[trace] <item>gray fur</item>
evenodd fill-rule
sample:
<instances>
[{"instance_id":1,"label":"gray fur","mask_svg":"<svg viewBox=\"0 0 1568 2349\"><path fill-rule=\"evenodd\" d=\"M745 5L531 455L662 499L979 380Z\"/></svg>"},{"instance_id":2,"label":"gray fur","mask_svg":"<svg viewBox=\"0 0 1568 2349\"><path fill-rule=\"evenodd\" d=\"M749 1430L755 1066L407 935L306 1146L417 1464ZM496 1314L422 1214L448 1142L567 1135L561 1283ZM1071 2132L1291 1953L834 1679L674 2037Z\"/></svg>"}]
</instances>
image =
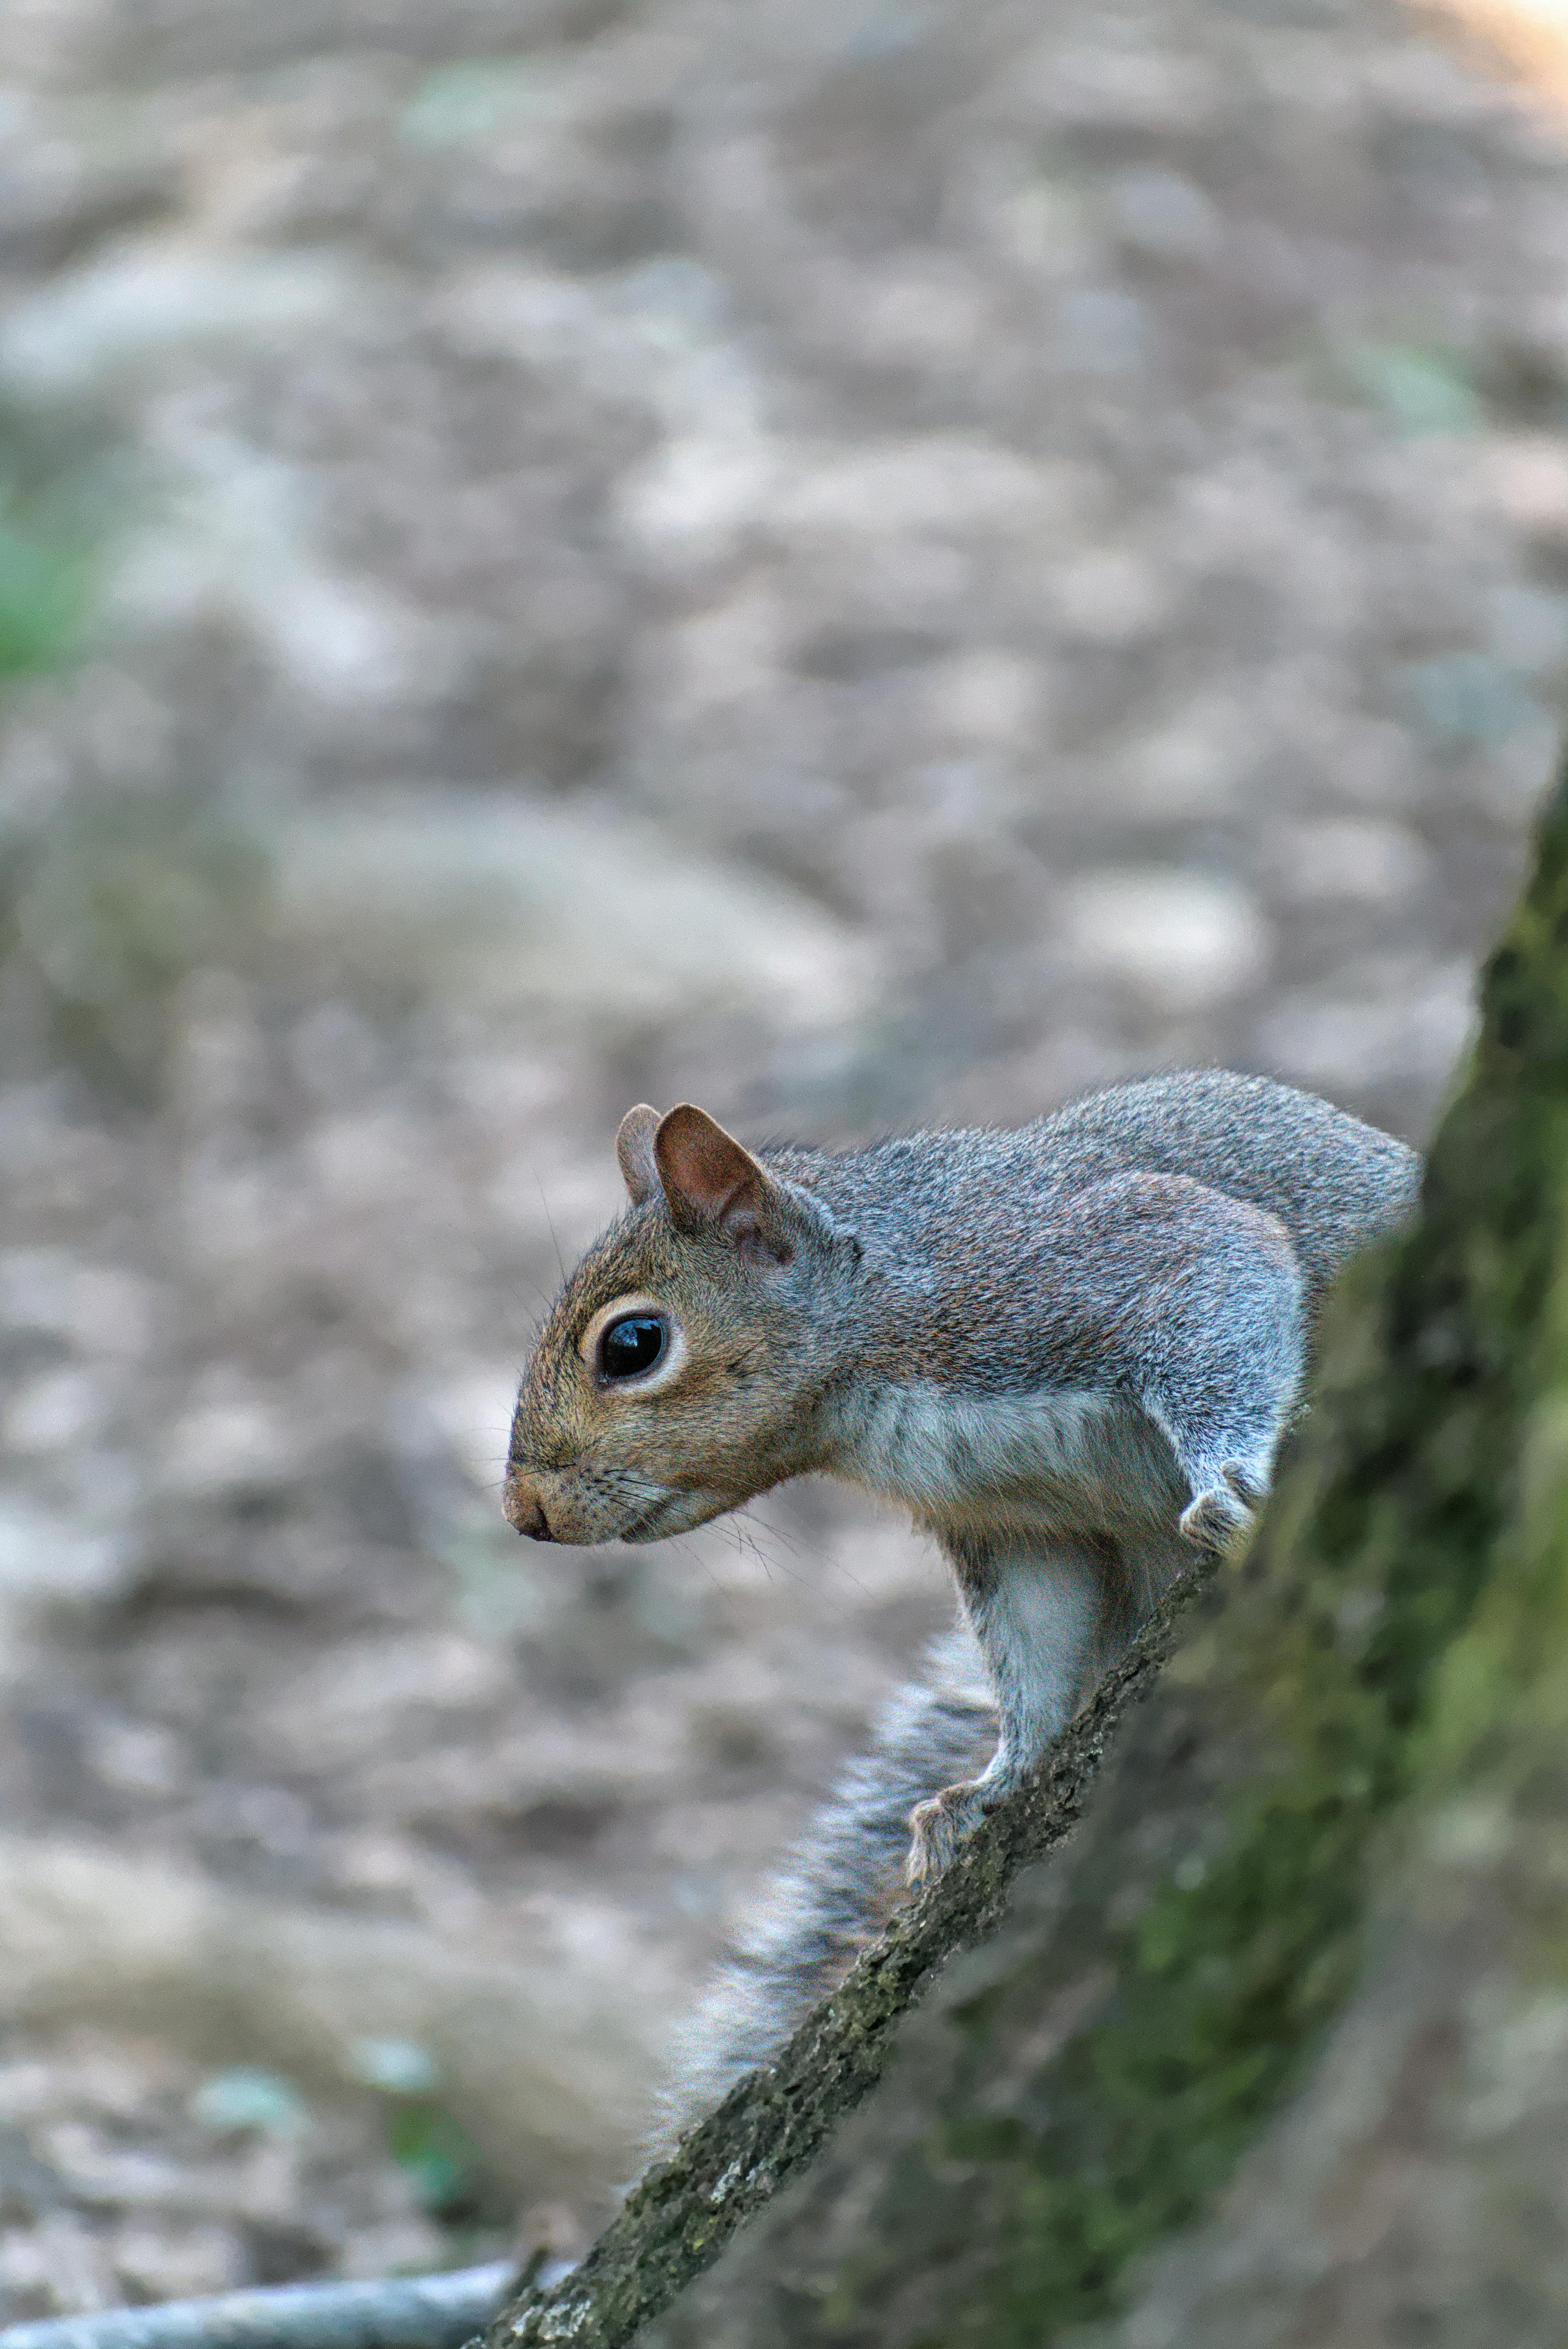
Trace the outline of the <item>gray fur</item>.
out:
<instances>
[{"instance_id":1,"label":"gray fur","mask_svg":"<svg viewBox=\"0 0 1568 2349\"><path fill-rule=\"evenodd\" d=\"M1395 1228L1414 1202L1419 1162L1406 1145L1322 1100L1260 1078L1206 1070L1152 1078L1092 1094L1017 1129L934 1130L846 1153L764 1148L761 1161L852 1229L888 1282L888 1302L911 1309L911 1335L940 1359L939 1374L972 1392L1005 1392L1097 1382L1108 1278L1136 1294L1149 1268L1123 1214L1118 1177L1181 1176L1213 1196L1277 1217L1295 1250L1313 1309L1342 1262L1372 1237Z\"/></svg>"},{"instance_id":2,"label":"gray fur","mask_svg":"<svg viewBox=\"0 0 1568 2349\"><path fill-rule=\"evenodd\" d=\"M1323 1102L1263 1080L1209 1071L1151 1080L1094 1095L1017 1131L927 1133L838 1155L787 1150L764 1154L768 1168L855 1237L861 1255L853 1283L823 1286L822 1309L843 1317L839 1366L816 1402L817 1464L907 1505L941 1542L998 1692L1003 1736L983 1777L926 1806L915 1820L914 1873L932 1873L1068 1721L1086 1685L1181 1564L1181 1546L1220 1547L1243 1529L1269 1485L1278 1440L1300 1402L1310 1329L1326 1284L1353 1249L1393 1229L1414 1201L1418 1163L1403 1145Z\"/></svg>"},{"instance_id":3,"label":"gray fur","mask_svg":"<svg viewBox=\"0 0 1568 2349\"><path fill-rule=\"evenodd\" d=\"M730 1956L711 1982L679 2034L673 2082L662 2100L661 2147L750 2070L766 2062L882 1927L903 1892L911 1809L983 1764L996 1741L996 1707L973 1640L961 1628L932 1643L923 1678L899 1688L882 1713L867 1751L851 1760L799 1841L765 1888Z\"/></svg>"}]
</instances>

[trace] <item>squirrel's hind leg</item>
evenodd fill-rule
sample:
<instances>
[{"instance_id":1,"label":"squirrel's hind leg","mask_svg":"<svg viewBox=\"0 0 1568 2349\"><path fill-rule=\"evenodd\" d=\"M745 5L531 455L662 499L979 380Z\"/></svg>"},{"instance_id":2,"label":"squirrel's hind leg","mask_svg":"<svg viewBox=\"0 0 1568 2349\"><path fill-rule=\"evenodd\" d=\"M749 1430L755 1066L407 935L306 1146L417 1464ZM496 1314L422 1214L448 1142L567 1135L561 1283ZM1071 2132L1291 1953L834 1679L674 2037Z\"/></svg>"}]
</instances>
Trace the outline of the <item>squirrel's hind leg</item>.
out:
<instances>
[{"instance_id":1,"label":"squirrel's hind leg","mask_svg":"<svg viewBox=\"0 0 1568 2349\"><path fill-rule=\"evenodd\" d=\"M1084 1193L1077 1205L1075 1238L1099 1281L1078 1300L1085 1317L1079 1341L1098 1349L1106 1382L1132 1397L1167 1442L1190 1495L1178 1523L1183 1542L1202 1550L1223 1550L1249 1526L1270 1487L1276 1445L1299 1401L1306 1350L1307 1281L1289 1233L1274 1215L1181 1175L1119 1176Z\"/></svg>"},{"instance_id":2,"label":"squirrel's hind leg","mask_svg":"<svg viewBox=\"0 0 1568 2349\"><path fill-rule=\"evenodd\" d=\"M1172 1451L1191 1496L1178 1521L1181 1538L1198 1550L1226 1550L1252 1527L1274 1475L1274 1454L1298 1402L1307 1351L1306 1276L1275 1218L1235 1200L1210 1200L1191 1222L1200 1245L1150 1283L1140 1347L1123 1375Z\"/></svg>"},{"instance_id":3,"label":"squirrel's hind leg","mask_svg":"<svg viewBox=\"0 0 1568 2349\"><path fill-rule=\"evenodd\" d=\"M945 1869L959 1847L1013 1788L1072 1717L1109 1599L1105 1552L1092 1538L1063 1536L1015 1546L988 1541L948 1540L943 1543L958 1582L964 1609L996 1692L1001 1731L994 1757L978 1779L953 1785L917 1806L912 1815L908 1878L917 1883Z\"/></svg>"},{"instance_id":4,"label":"squirrel's hind leg","mask_svg":"<svg viewBox=\"0 0 1568 2349\"><path fill-rule=\"evenodd\" d=\"M1248 1261L1238 1248L1228 1309L1176 1334L1183 1342L1142 1389L1143 1406L1166 1435L1191 1495L1178 1521L1181 1538L1199 1550L1224 1551L1249 1530L1270 1491L1275 1451L1298 1402L1306 1351L1303 1282L1296 1266L1260 1255Z\"/></svg>"}]
</instances>

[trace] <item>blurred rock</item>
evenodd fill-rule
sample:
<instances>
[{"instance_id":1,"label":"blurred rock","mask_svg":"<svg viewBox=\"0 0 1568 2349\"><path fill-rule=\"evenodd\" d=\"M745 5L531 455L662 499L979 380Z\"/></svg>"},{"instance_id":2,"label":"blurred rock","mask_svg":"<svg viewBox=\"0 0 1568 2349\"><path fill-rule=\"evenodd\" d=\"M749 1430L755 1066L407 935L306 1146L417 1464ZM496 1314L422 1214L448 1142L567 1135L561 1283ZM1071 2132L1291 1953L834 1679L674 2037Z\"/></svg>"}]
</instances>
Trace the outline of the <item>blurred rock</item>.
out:
<instances>
[{"instance_id":1,"label":"blurred rock","mask_svg":"<svg viewBox=\"0 0 1568 2349\"><path fill-rule=\"evenodd\" d=\"M1207 197L1191 181L1170 172L1145 170L1130 171L1112 186L1112 211L1119 234L1134 252L1165 262L1202 262L1212 257L1220 235L1219 216Z\"/></svg>"},{"instance_id":2,"label":"blurred rock","mask_svg":"<svg viewBox=\"0 0 1568 2349\"><path fill-rule=\"evenodd\" d=\"M1318 824L1282 827L1265 845L1273 881L1285 897L1307 904L1325 900L1393 905L1414 895L1430 882L1433 860L1429 850L1407 828L1387 823L1332 820Z\"/></svg>"},{"instance_id":3,"label":"blurred rock","mask_svg":"<svg viewBox=\"0 0 1568 2349\"><path fill-rule=\"evenodd\" d=\"M52 1514L14 1495L0 1496L0 1609L45 1598L74 1599L101 1595L113 1588L126 1565L124 1538L106 1531L90 1531L77 1518Z\"/></svg>"},{"instance_id":4,"label":"blurred rock","mask_svg":"<svg viewBox=\"0 0 1568 2349\"><path fill-rule=\"evenodd\" d=\"M1241 888L1217 878L1168 872L1127 870L1085 874L1064 893L1063 946L1092 974L1126 984L1183 1012L1202 1009L1243 994L1267 972L1271 949L1267 926L1254 903Z\"/></svg>"},{"instance_id":5,"label":"blurred rock","mask_svg":"<svg viewBox=\"0 0 1568 2349\"><path fill-rule=\"evenodd\" d=\"M307 947L383 989L418 984L434 994L478 1003L494 1016L533 1006L626 1028L748 999L764 1002L789 1025L810 1025L849 1017L868 999L876 970L867 949L789 888L711 861L696 849L635 823L494 797L464 801L453 795L358 804L351 814L301 817L281 843L278 925L291 947Z\"/></svg>"},{"instance_id":6,"label":"blurred rock","mask_svg":"<svg viewBox=\"0 0 1568 2349\"><path fill-rule=\"evenodd\" d=\"M624 1954L610 1933L595 1948L583 1933L552 1949L543 1938L509 1960L478 1956L470 1942L370 1920L294 1911L226 1894L190 1869L160 1872L91 1847L12 1841L0 1852L8 1927L0 1953L0 1980L8 2015L34 2032L96 2023L139 2027L192 2063L236 2052L329 2097L356 2075L351 2050L368 2034L428 2045L459 2108L505 2174L567 2196L599 2191L603 2145L627 2142L663 2023L657 1993L634 2006L624 1999ZM153 2199L151 2168L133 2201Z\"/></svg>"},{"instance_id":7,"label":"blurred rock","mask_svg":"<svg viewBox=\"0 0 1568 2349\"><path fill-rule=\"evenodd\" d=\"M1338 986L1286 994L1257 1026L1256 1048L1264 1063L1299 1083L1315 1088L1346 1078L1363 1087L1435 1084L1455 1066L1472 1024L1475 975L1468 962L1434 967L1397 963L1364 964L1343 974Z\"/></svg>"},{"instance_id":8,"label":"blurred rock","mask_svg":"<svg viewBox=\"0 0 1568 2349\"><path fill-rule=\"evenodd\" d=\"M1553 540L1568 536L1568 450L1556 436L1522 434L1498 440L1491 450L1488 471L1499 502L1511 523Z\"/></svg>"},{"instance_id":9,"label":"blurred rock","mask_svg":"<svg viewBox=\"0 0 1568 2349\"><path fill-rule=\"evenodd\" d=\"M191 351L319 327L342 313L346 288L342 267L326 255L184 256L149 247L123 248L10 306L0 327L0 380L12 398L122 397L132 382L188 367Z\"/></svg>"}]
</instances>

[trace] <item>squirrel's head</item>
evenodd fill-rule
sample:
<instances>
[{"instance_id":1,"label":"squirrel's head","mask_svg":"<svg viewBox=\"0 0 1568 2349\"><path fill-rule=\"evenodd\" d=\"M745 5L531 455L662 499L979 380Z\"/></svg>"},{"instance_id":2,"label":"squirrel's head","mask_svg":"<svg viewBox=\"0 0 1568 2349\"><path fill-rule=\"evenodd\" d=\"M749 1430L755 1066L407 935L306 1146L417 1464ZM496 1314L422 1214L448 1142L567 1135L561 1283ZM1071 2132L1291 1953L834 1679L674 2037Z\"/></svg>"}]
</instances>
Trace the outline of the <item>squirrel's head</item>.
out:
<instances>
[{"instance_id":1,"label":"squirrel's head","mask_svg":"<svg viewBox=\"0 0 1568 2349\"><path fill-rule=\"evenodd\" d=\"M524 1376L512 1425L503 1507L520 1533L573 1544L649 1540L688 1530L817 1463L812 1433L836 1356L833 1336L861 1265L861 1246L811 1195L765 1166L701 1110L685 1103L663 1116L643 1104L624 1119L615 1147L632 1206L591 1247L556 1298Z\"/></svg>"}]
</instances>

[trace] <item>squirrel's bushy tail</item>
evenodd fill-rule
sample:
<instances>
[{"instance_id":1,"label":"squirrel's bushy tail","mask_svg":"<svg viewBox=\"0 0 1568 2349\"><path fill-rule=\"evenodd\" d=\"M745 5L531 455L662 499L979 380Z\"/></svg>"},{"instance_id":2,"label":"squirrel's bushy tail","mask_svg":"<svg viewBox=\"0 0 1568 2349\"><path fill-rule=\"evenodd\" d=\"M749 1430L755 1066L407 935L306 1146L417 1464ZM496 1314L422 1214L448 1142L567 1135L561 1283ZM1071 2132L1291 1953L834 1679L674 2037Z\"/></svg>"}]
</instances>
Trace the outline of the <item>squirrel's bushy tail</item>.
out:
<instances>
[{"instance_id":1,"label":"squirrel's bushy tail","mask_svg":"<svg viewBox=\"0 0 1568 2349\"><path fill-rule=\"evenodd\" d=\"M860 1951L876 1936L903 1893L912 1808L955 1782L978 1775L995 1748L996 1706L971 1636L960 1627L932 1643L922 1676L895 1691L875 1725L869 1747L847 1764L834 1789L763 1892L731 1955L707 1987L679 2035L671 2076L662 2096L657 2142L666 2146L687 2123L716 2104L742 2075L768 2062L812 2007L841 1981Z\"/></svg>"}]
</instances>

